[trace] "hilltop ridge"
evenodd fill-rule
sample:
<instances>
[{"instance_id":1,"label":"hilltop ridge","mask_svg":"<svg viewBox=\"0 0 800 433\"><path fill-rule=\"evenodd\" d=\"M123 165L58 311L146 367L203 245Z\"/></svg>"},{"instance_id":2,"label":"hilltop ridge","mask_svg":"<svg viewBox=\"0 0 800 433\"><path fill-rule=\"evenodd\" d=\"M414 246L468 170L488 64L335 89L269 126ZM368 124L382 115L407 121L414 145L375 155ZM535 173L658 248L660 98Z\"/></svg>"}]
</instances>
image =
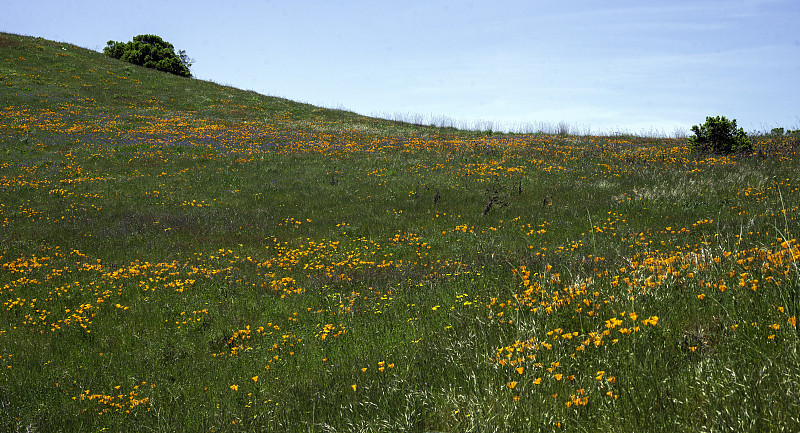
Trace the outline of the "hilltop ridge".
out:
<instances>
[{"instance_id":1,"label":"hilltop ridge","mask_svg":"<svg viewBox=\"0 0 800 433\"><path fill-rule=\"evenodd\" d=\"M204 80L180 77L117 60L100 53L68 43L56 42L41 38L4 33L0 33L0 90L6 107L61 108L68 102L77 102L86 106L88 115L114 115L118 123L134 123L137 115L169 114L225 122L257 122L285 129L301 129L321 131L352 129L390 134L400 132L428 133L432 128L364 116L344 110L323 108L274 96L269 96Z\"/></svg>"}]
</instances>

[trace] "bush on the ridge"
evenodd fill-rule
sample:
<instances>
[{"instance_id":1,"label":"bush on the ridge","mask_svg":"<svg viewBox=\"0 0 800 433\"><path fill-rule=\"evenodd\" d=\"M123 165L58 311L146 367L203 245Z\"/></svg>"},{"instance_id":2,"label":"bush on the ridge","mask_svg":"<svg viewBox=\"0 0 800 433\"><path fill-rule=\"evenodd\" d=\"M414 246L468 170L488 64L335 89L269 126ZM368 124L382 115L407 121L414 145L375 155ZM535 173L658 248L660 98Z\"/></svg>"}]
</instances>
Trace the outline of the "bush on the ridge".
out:
<instances>
[{"instance_id":1,"label":"bush on the ridge","mask_svg":"<svg viewBox=\"0 0 800 433\"><path fill-rule=\"evenodd\" d=\"M753 147L752 143L747 135L742 128L737 128L736 119L730 121L723 116L707 117L704 125L693 125L691 129L696 136L690 138L689 142L692 149L701 152L710 152L726 154L737 152L747 152L752 151Z\"/></svg>"},{"instance_id":2,"label":"bush on the ridge","mask_svg":"<svg viewBox=\"0 0 800 433\"><path fill-rule=\"evenodd\" d=\"M776 136L800 136L800 130L794 130L786 129L786 131L783 127L779 127L777 128L773 128L770 133L769 135Z\"/></svg>"},{"instance_id":3,"label":"bush on the ridge","mask_svg":"<svg viewBox=\"0 0 800 433\"><path fill-rule=\"evenodd\" d=\"M179 54L175 53L173 45L163 40L158 35L136 35L131 42L123 42L109 41L104 49L104 53L112 57L138 65L185 77L192 77L189 69L191 61L182 49Z\"/></svg>"}]
</instances>

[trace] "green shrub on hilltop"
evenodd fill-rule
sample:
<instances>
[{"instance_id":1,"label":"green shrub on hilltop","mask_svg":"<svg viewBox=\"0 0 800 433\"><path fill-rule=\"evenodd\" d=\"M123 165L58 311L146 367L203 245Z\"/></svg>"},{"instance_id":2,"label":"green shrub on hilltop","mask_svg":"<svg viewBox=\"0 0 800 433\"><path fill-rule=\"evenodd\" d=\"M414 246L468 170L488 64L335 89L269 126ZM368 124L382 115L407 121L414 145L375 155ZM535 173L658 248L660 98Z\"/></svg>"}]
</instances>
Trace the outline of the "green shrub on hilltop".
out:
<instances>
[{"instance_id":1,"label":"green shrub on hilltop","mask_svg":"<svg viewBox=\"0 0 800 433\"><path fill-rule=\"evenodd\" d=\"M771 130L769 135L774 136L800 136L800 130L797 130L785 129L782 127L778 127Z\"/></svg>"},{"instance_id":2,"label":"green shrub on hilltop","mask_svg":"<svg viewBox=\"0 0 800 433\"><path fill-rule=\"evenodd\" d=\"M747 135L742 128L737 128L736 119L730 121L723 116L707 117L704 125L693 125L691 129L696 136L690 138L689 142L692 149L701 152L710 152L726 154L752 151L753 147L752 143Z\"/></svg>"},{"instance_id":3,"label":"green shrub on hilltop","mask_svg":"<svg viewBox=\"0 0 800 433\"><path fill-rule=\"evenodd\" d=\"M172 44L155 35L136 35L131 42L123 42L109 41L104 49L104 53L112 57L138 65L185 77L191 77L189 69L191 62L183 49L176 54Z\"/></svg>"}]
</instances>

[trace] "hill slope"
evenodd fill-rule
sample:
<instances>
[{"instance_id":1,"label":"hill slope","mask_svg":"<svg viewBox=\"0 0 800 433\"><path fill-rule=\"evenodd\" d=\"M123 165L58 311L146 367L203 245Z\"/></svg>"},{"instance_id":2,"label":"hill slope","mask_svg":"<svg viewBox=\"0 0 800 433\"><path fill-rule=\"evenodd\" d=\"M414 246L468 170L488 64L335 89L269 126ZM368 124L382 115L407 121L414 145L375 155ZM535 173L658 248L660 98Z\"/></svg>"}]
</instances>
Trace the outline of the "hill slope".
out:
<instances>
[{"instance_id":1,"label":"hill slope","mask_svg":"<svg viewBox=\"0 0 800 433\"><path fill-rule=\"evenodd\" d=\"M0 340L0 431L343 431L527 432L532 431L800 431L799 247L800 183L797 144L784 137L758 137L754 155L721 156L692 154L681 139L476 134L399 124L311 106L138 68L74 46L12 35L0 35Z\"/></svg>"},{"instance_id":2,"label":"hill slope","mask_svg":"<svg viewBox=\"0 0 800 433\"><path fill-rule=\"evenodd\" d=\"M178 117L228 125L232 123L248 123L272 129L291 130L301 128L306 131L336 131L344 129L379 130L384 134L400 131L423 130L406 124L361 116L351 112L321 108L280 98L267 96L206 81L184 78L140 67L108 57L103 54L65 43L59 43L39 38L0 33L0 84L7 115L15 107L31 110L73 111L72 116L112 118L119 129L138 127L142 118Z\"/></svg>"}]
</instances>

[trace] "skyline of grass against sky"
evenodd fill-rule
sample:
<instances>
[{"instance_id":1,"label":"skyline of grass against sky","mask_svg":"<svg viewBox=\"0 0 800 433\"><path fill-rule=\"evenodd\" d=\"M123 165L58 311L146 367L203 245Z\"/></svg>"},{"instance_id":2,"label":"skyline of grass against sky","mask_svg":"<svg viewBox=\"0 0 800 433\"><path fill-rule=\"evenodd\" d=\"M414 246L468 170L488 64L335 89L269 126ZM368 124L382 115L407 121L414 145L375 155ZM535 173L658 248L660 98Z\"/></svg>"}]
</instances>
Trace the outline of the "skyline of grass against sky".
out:
<instances>
[{"instance_id":1,"label":"skyline of grass against sky","mask_svg":"<svg viewBox=\"0 0 800 433\"><path fill-rule=\"evenodd\" d=\"M767 130L779 126L797 129L800 117L795 103L800 97L795 81L800 71L800 35L795 24L800 16L800 4L792 0L678 1L648 5L633 1L596 2L588 1L477 1L464 6L442 1L373 2L359 1L337 2L307 1L283 2L242 1L221 6L215 2L89 1L70 2L35 0L7 4L0 20L0 31L39 36L101 51L108 40L128 41L137 34L157 34L197 60L191 71L199 78L318 105L343 108L367 115L420 114L472 120L495 120L495 128L564 121L576 127L597 131L662 131L669 134L702 122L707 114L736 118L746 130Z\"/></svg>"}]
</instances>

